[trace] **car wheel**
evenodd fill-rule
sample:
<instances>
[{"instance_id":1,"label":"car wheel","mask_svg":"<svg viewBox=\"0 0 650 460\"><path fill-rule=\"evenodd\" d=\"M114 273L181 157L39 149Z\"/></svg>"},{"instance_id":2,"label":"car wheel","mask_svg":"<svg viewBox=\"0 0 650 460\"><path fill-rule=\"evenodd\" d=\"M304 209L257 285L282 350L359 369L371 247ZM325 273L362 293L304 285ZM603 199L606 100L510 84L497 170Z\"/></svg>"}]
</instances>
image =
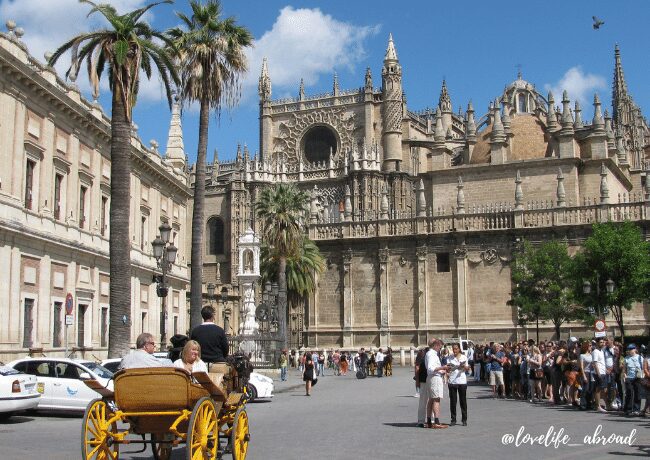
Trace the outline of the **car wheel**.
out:
<instances>
[{"instance_id":1,"label":"car wheel","mask_svg":"<svg viewBox=\"0 0 650 460\"><path fill-rule=\"evenodd\" d=\"M255 386L249 383L248 386L248 391L249 395L248 402L252 402L256 400L258 396L258 392Z\"/></svg>"},{"instance_id":2,"label":"car wheel","mask_svg":"<svg viewBox=\"0 0 650 460\"><path fill-rule=\"evenodd\" d=\"M13 412L2 412L4 413L0 413L0 421L5 421L9 419L13 414Z\"/></svg>"}]
</instances>

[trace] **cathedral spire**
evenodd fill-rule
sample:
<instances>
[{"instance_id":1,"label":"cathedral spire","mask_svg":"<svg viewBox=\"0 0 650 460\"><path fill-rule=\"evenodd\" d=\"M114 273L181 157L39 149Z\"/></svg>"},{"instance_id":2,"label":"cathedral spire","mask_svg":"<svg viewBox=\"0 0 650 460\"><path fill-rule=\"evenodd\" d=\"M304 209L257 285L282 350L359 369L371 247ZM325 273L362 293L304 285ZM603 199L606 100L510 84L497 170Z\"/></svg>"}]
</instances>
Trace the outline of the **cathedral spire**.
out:
<instances>
[{"instance_id":1,"label":"cathedral spire","mask_svg":"<svg viewBox=\"0 0 650 460\"><path fill-rule=\"evenodd\" d=\"M271 97L272 90L271 81L268 70L267 58L265 57L263 60L261 72L258 85L258 91L261 102L270 101Z\"/></svg>"},{"instance_id":2,"label":"cathedral spire","mask_svg":"<svg viewBox=\"0 0 650 460\"><path fill-rule=\"evenodd\" d=\"M619 123L623 121L619 119L621 115L619 112L622 108L623 103L626 102L628 95L628 91L626 82L621 61L620 50L617 43L615 46L615 65L613 82L612 101L614 123Z\"/></svg>"},{"instance_id":3,"label":"cathedral spire","mask_svg":"<svg viewBox=\"0 0 650 460\"><path fill-rule=\"evenodd\" d=\"M339 89L338 76L336 72L334 72L333 79L333 94L334 96L338 96L339 92Z\"/></svg>"},{"instance_id":4,"label":"cathedral spire","mask_svg":"<svg viewBox=\"0 0 650 460\"><path fill-rule=\"evenodd\" d=\"M547 122L547 128L550 130L555 130L557 127L557 120L555 112L554 101L553 93L549 91L548 96L548 102L546 122Z\"/></svg>"},{"instance_id":5,"label":"cathedral spire","mask_svg":"<svg viewBox=\"0 0 650 460\"><path fill-rule=\"evenodd\" d=\"M385 63L390 62L396 62L399 60L398 59L395 47L393 41L392 33L390 33L389 36L388 46L386 52L384 60Z\"/></svg>"},{"instance_id":6,"label":"cathedral spire","mask_svg":"<svg viewBox=\"0 0 650 460\"><path fill-rule=\"evenodd\" d=\"M452 105L450 97L448 91L445 78L443 79L442 86L439 99L439 106L442 112L452 112Z\"/></svg>"},{"instance_id":7,"label":"cathedral spire","mask_svg":"<svg viewBox=\"0 0 650 460\"><path fill-rule=\"evenodd\" d=\"M304 81L301 77L299 89L299 100L304 100L305 98L305 94Z\"/></svg>"},{"instance_id":8,"label":"cathedral spire","mask_svg":"<svg viewBox=\"0 0 650 460\"><path fill-rule=\"evenodd\" d=\"M366 67L365 82L365 91L373 92L373 88L372 75L370 67Z\"/></svg>"},{"instance_id":9,"label":"cathedral spire","mask_svg":"<svg viewBox=\"0 0 650 460\"><path fill-rule=\"evenodd\" d=\"M175 94L172 108L172 112L166 150L166 159L170 160L173 166L181 168L185 165L185 155L181 119L180 98Z\"/></svg>"}]
</instances>

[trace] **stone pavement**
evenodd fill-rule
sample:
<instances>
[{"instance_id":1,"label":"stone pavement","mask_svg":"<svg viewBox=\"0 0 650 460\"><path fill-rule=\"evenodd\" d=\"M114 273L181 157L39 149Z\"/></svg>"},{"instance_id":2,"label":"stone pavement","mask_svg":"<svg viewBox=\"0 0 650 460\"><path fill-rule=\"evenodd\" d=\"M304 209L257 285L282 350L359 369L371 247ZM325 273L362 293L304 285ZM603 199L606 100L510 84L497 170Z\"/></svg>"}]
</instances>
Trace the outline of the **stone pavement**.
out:
<instances>
[{"instance_id":1,"label":"stone pavement","mask_svg":"<svg viewBox=\"0 0 650 460\"><path fill-rule=\"evenodd\" d=\"M344 377L327 376L320 378L311 397L304 396L304 388L297 371L291 369L288 382L276 382L276 394L271 402L260 402L247 405L251 426L251 439L248 460L330 460L363 458L382 459L426 459L437 458L464 459L485 458L499 460L603 458L626 456L648 457L650 453L650 419L635 418L630 419L614 414L600 414L520 401L493 400L488 386L470 386L468 393L469 427L457 426L442 430L415 428L418 399L413 397L414 389L411 370L396 367L394 377L356 379L352 373ZM26 414L0 423L0 460L31 459L65 460L79 457L81 417ZM602 428L600 436L615 434L625 438L635 429L633 445L610 444L605 446L584 444L584 436L593 434L600 424ZM525 432L520 436L544 436L551 430L547 446L522 443L519 447L503 444L502 439L509 434L516 436L523 425ZM133 455L138 446L123 446L119 458L152 459L151 450ZM187 458L184 446L174 449L172 459L179 460ZM442 403L442 422L449 422L448 398ZM555 448L552 442L562 429L561 436L571 437Z\"/></svg>"}]
</instances>

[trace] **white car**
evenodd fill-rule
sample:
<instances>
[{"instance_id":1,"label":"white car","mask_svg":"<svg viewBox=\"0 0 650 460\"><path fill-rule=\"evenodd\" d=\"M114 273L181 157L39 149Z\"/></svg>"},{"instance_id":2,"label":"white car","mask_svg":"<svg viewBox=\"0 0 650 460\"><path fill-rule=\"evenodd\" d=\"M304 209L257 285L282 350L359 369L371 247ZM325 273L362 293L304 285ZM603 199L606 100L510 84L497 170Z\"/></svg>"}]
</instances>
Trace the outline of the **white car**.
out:
<instances>
[{"instance_id":1,"label":"white car","mask_svg":"<svg viewBox=\"0 0 650 460\"><path fill-rule=\"evenodd\" d=\"M256 372L251 372L248 385L251 391L249 401L254 401L258 399L267 399L273 397L274 384L272 379Z\"/></svg>"},{"instance_id":2,"label":"white car","mask_svg":"<svg viewBox=\"0 0 650 460\"><path fill-rule=\"evenodd\" d=\"M116 373L119 369L120 364L123 358L110 358L101 361L101 365L113 373ZM164 367L172 367L173 363L170 359L163 357L156 356L154 352L154 356L160 361L160 365Z\"/></svg>"},{"instance_id":3,"label":"white car","mask_svg":"<svg viewBox=\"0 0 650 460\"><path fill-rule=\"evenodd\" d=\"M35 409L39 403L40 393L37 392L37 380L34 376L25 374L18 371L13 368L0 363L0 419L4 419L8 418L15 412L24 410Z\"/></svg>"},{"instance_id":4,"label":"white car","mask_svg":"<svg viewBox=\"0 0 650 460\"><path fill-rule=\"evenodd\" d=\"M8 366L24 373L35 376L37 380L37 392L41 395L37 409L42 410L73 411L83 412L90 401L101 396L99 394L85 385L84 380L94 379L108 389L113 390L113 373L93 361L63 358L26 358L8 362Z\"/></svg>"}]
</instances>

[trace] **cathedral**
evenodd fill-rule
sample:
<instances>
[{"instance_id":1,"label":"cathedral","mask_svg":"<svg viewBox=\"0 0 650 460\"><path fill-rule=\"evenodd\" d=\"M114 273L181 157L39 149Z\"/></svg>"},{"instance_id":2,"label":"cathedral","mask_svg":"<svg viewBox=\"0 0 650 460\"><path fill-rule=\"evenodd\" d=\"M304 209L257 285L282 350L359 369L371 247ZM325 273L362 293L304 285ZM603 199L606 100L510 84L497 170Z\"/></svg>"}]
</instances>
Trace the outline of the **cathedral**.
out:
<instances>
[{"instance_id":1,"label":"cathedral","mask_svg":"<svg viewBox=\"0 0 650 460\"><path fill-rule=\"evenodd\" d=\"M250 227L259 232L253 204L262 189L278 182L294 183L311 196L307 230L326 260L326 270L318 277L316 291L301 305L290 305L288 322L291 346L338 347L381 346L403 347L423 345L429 337L468 337L476 341L527 338L530 330L518 324L516 307L508 306L511 290L510 261L524 239L534 242L560 238L575 253L595 222L632 220L638 222L646 236L650 236L650 182L646 178L649 168L650 134L646 121L627 90L619 47L615 47L612 110L604 109L596 94L589 109L563 95L542 94L520 75L493 99L485 114L476 113L470 102L465 111L452 111L452 100L444 80L436 110L409 110L402 84L408 73L401 65L392 35L388 42L379 80L368 67L361 88L340 89L335 75L331 93L307 96L302 80L296 98L273 100L268 65L265 59L259 80L259 151L252 156L247 146L239 147L234 161L220 162L216 152L207 172L205 281L237 287L237 239ZM625 321L631 331L645 331L650 313L647 303L636 305ZM563 334L588 334L583 324L565 324ZM544 336L553 335L551 323L542 327Z\"/></svg>"},{"instance_id":2,"label":"cathedral","mask_svg":"<svg viewBox=\"0 0 650 460\"><path fill-rule=\"evenodd\" d=\"M315 292L301 304L291 304L288 313L289 344L293 347L419 346L432 337L462 336L476 341L526 338L534 328L518 325L516 308L509 305L511 289L510 262L524 240L536 242L559 238L577 252L595 222L634 220L649 239L650 193L650 130L627 89L619 48L614 49L612 111L604 110L597 95L588 109L564 95L543 95L520 75L495 97L484 115L476 112L470 103L465 112L452 112L452 97L444 81L436 109L409 110L403 90L403 71L395 44L390 36L379 77L367 69L360 88L341 90L335 77L331 93L307 96L301 82L295 99L273 100L268 64L264 61L259 81L259 133L259 149L252 156L246 145L237 149L234 161L219 161L216 153L208 168L205 222L204 301L218 308L218 319L234 335L242 322L243 286L239 278L238 244L250 229L261 232L253 207L262 190L276 183L294 183L311 196L306 228L326 259L326 270L317 277ZM22 38L25 31L8 20L8 33L0 32L0 163L0 289L0 360L7 362L26 355L79 356L93 359L106 356L109 332L110 120L98 102L85 99L74 81L63 80L45 61L31 55ZM174 104L164 153L155 139L145 146L133 124L130 225L132 239L131 312L121 320L131 326L131 345L140 332L151 332L157 341L187 331L193 170L187 165L179 103ZM156 279L161 270L151 246L164 225L178 252L168 274L168 297L158 297ZM647 332L650 310L647 301L625 314L628 334ZM583 324L564 324L562 336L592 334ZM542 324L542 335L550 337L554 328ZM208 285L221 294L216 300Z\"/></svg>"}]
</instances>

